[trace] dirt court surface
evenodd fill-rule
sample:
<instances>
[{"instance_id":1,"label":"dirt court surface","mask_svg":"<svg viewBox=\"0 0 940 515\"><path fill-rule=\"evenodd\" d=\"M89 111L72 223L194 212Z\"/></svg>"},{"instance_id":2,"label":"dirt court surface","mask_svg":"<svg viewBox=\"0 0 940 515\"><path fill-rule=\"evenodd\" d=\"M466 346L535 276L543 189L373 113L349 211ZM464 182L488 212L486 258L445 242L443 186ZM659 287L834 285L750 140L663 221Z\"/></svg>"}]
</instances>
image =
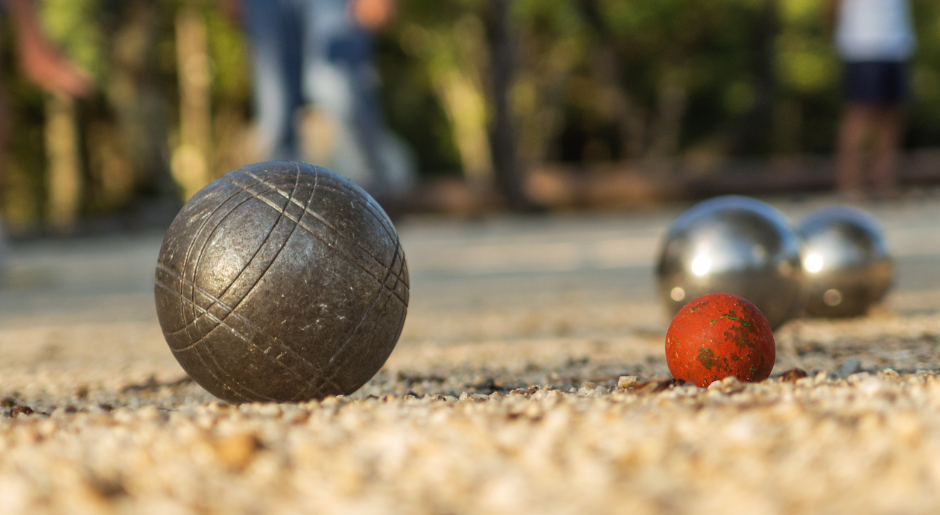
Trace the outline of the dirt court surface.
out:
<instances>
[{"instance_id":1,"label":"dirt court surface","mask_svg":"<svg viewBox=\"0 0 940 515\"><path fill-rule=\"evenodd\" d=\"M667 320L656 300L652 272L659 239L682 205L661 211L466 221L406 220L399 227L412 274L412 301L402 338L384 369L355 395L299 404L225 405L188 380L165 345L153 312L152 277L161 234L12 245L8 270L0 288L0 514L153 513L426 513L430 514L555 513L711 513L723 511L759 514L846 513L940 513L940 197L930 195L901 203L866 206L883 224L897 260L897 286L885 303L865 318L839 321L799 320L777 330L778 360L771 379L755 385L728 380L705 389L671 383L662 350ZM829 200L822 198L798 202L770 199L794 221ZM807 371L808 377L780 376L794 367Z\"/></svg>"}]
</instances>

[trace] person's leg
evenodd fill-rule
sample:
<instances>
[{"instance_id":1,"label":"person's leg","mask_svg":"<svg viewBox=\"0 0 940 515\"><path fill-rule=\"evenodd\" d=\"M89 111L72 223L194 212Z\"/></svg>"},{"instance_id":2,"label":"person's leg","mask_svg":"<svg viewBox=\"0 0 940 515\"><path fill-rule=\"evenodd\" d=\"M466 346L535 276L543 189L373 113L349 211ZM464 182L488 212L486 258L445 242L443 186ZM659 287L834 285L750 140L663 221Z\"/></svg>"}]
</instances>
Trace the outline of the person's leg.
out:
<instances>
[{"instance_id":1,"label":"person's leg","mask_svg":"<svg viewBox=\"0 0 940 515\"><path fill-rule=\"evenodd\" d=\"M875 195L882 198L892 198L898 196L897 171L899 152L903 130L903 109L899 106L879 108L875 119L876 129L874 149L875 153L872 175Z\"/></svg>"},{"instance_id":2,"label":"person's leg","mask_svg":"<svg viewBox=\"0 0 940 515\"><path fill-rule=\"evenodd\" d=\"M330 120L336 133L327 166L368 190L373 191L371 172L366 156L358 147L351 121L354 103L353 82L341 57L343 53L343 41L348 40L347 34L350 30L350 23L346 0L308 0L306 4L304 54L304 87L305 99Z\"/></svg>"},{"instance_id":3,"label":"person's leg","mask_svg":"<svg viewBox=\"0 0 940 515\"><path fill-rule=\"evenodd\" d=\"M300 154L295 119L296 112L302 106L301 83L301 49L302 41L301 24L295 3L288 0L244 0L245 17L253 58L254 97L260 150L266 158L276 159L299 160Z\"/></svg>"},{"instance_id":4,"label":"person's leg","mask_svg":"<svg viewBox=\"0 0 940 515\"><path fill-rule=\"evenodd\" d=\"M369 61L361 61L357 63L352 63L348 72L352 78L351 84L353 88L354 99L351 124L357 143L367 157L373 178L374 188L378 191L387 196L392 194L389 175L382 151L386 131L376 90L376 72Z\"/></svg>"},{"instance_id":5,"label":"person's leg","mask_svg":"<svg viewBox=\"0 0 940 515\"><path fill-rule=\"evenodd\" d=\"M872 124L875 118L873 108L859 104L850 104L847 108L842 120L839 133L836 183L839 194L849 200L860 200L864 198L864 183L862 173L862 149Z\"/></svg>"},{"instance_id":6,"label":"person's leg","mask_svg":"<svg viewBox=\"0 0 940 515\"><path fill-rule=\"evenodd\" d=\"M885 198L894 198L899 196L897 177L898 160L903 137L904 123L904 104L909 95L907 64L903 62L884 62L881 67L879 107L875 124L875 156L872 174L876 197Z\"/></svg>"},{"instance_id":7,"label":"person's leg","mask_svg":"<svg viewBox=\"0 0 940 515\"><path fill-rule=\"evenodd\" d=\"M310 9L305 61L308 65L305 75L305 89L311 101L337 124L341 135L335 166L338 172L357 182L375 196L388 200L411 186L410 169L392 175L390 162L395 160L389 154L394 143L384 123L377 95L377 77L371 62L372 54L371 35L356 24L349 15L348 0L320 0L313 3ZM397 168L409 168L405 164Z\"/></svg>"}]
</instances>

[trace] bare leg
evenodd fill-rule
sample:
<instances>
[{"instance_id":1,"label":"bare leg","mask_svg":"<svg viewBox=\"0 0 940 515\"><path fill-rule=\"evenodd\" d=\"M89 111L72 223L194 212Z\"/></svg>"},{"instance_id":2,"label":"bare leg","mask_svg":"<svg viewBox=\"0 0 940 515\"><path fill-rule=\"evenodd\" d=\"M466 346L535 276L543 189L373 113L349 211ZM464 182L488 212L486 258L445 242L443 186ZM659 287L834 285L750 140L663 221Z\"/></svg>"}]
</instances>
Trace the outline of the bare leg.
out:
<instances>
[{"instance_id":1,"label":"bare leg","mask_svg":"<svg viewBox=\"0 0 940 515\"><path fill-rule=\"evenodd\" d=\"M875 158L873 168L873 179L876 195L883 198L892 198L898 196L897 181L897 166L903 128L903 117L902 110L898 105L879 109L876 119L877 123L875 139Z\"/></svg>"},{"instance_id":2,"label":"bare leg","mask_svg":"<svg viewBox=\"0 0 940 515\"><path fill-rule=\"evenodd\" d=\"M837 191L848 200L858 200L864 197L864 193L862 173L862 149L865 139L874 120L874 113L873 108L858 104L850 104L847 108L841 123L838 146Z\"/></svg>"}]
</instances>

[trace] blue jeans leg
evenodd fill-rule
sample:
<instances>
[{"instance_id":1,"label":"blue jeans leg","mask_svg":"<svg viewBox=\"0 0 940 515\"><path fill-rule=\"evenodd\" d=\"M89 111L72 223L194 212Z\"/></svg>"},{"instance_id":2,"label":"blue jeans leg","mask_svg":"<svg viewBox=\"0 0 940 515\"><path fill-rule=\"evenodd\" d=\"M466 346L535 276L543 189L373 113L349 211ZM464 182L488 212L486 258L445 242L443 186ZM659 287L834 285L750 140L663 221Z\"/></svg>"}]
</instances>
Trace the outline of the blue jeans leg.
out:
<instances>
[{"instance_id":1,"label":"blue jeans leg","mask_svg":"<svg viewBox=\"0 0 940 515\"><path fill-rule=\"evenodd\" d=\"M348 146L354 150L344 163L337 163L342 168L362 168L362 170L338 170L358 182L374 195L388 195L390 184L386 164L381 151L387 132L376 93L377 76L372 63L372 36L357 25L350 15L348 0L317 0L307 2L307 29L304 52L304 88L308 99L337 123Z\"/></svg>"},{"instance_id":2,"label":"blue jeans leg","mask_svg":"<svg viewBox=\"0 0 940 515\"><path fill-rule=\"evenodd\" d=\"M259 143L263 154L272 159L299 160L301 156L295 119L296 112L303 105L302 84L303 12L302 5L293 0L243 0L245 19L253 56L254 99L259 135Z\"/></svg>"}]
</instances>

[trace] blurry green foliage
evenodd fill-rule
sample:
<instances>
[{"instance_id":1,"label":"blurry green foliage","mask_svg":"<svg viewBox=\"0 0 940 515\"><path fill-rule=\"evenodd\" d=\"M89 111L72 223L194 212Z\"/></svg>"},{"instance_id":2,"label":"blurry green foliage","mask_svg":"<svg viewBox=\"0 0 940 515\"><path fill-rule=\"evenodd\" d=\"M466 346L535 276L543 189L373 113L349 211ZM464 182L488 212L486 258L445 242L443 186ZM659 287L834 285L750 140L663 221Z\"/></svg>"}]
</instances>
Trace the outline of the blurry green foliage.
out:
<instances>
[{"instance_id":1,"label":"blurry green foliage","mask_svg":"<svg viewBox=\"0 0 940 515\"><path fill-rule=\"evenodd\" d=\"M251 90L249 67L251 63L247 45L239 27L228 20L217 9L206 9L205 13L206 17L214 100L215 102L247 104L250 98Z\"/></svg>"},{"instance_id":2,"label":"blurry green foliage","mask_svg":"<svg viewBox=\"0 0 940 515\"><path fill-rule=\"evenodd\" d=\"M40 13L46 31L50 38L60 43L66 54L71 59L100 80L107 69L106 51L100 25L96 21L97 15L102 9L102 0L44 0L41 4L42 8Z\"/></svg>"},{"instance_id":3,"label":"blurry green foliage","mask_svg":"<svg viewBox=\"0 0 940 515\"><path fill-rule=\"evenodd\" d=\"M515 81L509 92L521 156L525 163L656 158L706 152L717 155L764 155L831 152L841 109L841 71L823 17L824 2L817 0L514 0L510 6L516 58ZM186 2L197 7L207 22L213 113L228 113L219 124L245 123L250 114L250 56L241 29L223 17L218 0L40 0L44 25L69 56L91 72L99 83L99 93L79 105L80 127L96 137L115 137L118 158L107 161L88 149L86 168L117 159L134 175L135 195L166 191L157 186L179 126L174 23L176 11ZM491 0L399 0L399 17L377 40L377 62L381 75L384 107L389 124L412 144L423 174L460 171L461 167L486 165L467 153L479 149L490 112L488 25ZM43 95L9 71L14 68L9 22L4 20L2 60L11 127L6 163L7 209L23 220L38 219L43 207ZM911 68L914 96L909 111L908 146L940 146L940 1L912 0L919 48ZM105 201L91 191L85 206L87 212L114 210L131 199ZM89 169L89 188L95 190L98 171Z\"/></svg>"},{"instance_id":4,"label":"blurry green foliage","mask_svg":"<svg viewBox=\"0 0 940 515\"><path fill-rule=\"evenodd\" d=\"M679 154L702 148L723 154L831 153L841 108L841 68L824 21L825 2L817 0L631 0L515 0L512 11L517 40L518 65L513 99L523 155L530 161L591 159L586 150L606 147L600 154L613 159L661 155L660 147ZM385 82L386 100L407 96L411 106L434 105L434 88L428 86L428 69L463 66L457 50L465 38L459 28L469 17L483 25L487 15L486 0L448 2L401 0L402 15L380 47L383 76L397 79ZM940 2L912 0L919 47L911 70L915 97L912 101L908 141L911 146L937 146L940 136ZM434 56L422 59L412 51L414 26L423 27ZM395 127L423 125L413 109L402 119L393 105L386 108ZM419 148L419 153L438 152L432 161L439 162L448 143L442 136L434 148ZM428 126L439 128L442 118L436 109L426 110ZM763 137L740 138L758 126ZM674 131L662 130L671 123L679 125ZM412 69L406 79L399 70ZM611 79L618 91L610 93ZM613 108L619 101L628 107ZM485 56L481 68L485 80ZM613 57L605 62L604 51Z\"/></svg>"}]
</instances>

